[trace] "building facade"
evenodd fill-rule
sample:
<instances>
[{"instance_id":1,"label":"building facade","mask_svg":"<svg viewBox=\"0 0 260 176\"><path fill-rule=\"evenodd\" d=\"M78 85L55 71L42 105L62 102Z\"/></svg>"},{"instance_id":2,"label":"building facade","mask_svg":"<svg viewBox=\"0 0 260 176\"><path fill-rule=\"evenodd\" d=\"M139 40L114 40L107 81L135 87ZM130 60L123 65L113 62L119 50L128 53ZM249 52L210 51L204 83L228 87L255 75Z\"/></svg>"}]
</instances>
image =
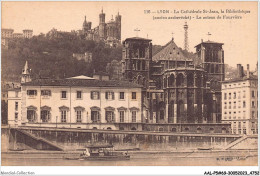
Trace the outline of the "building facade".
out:
<instances>
[{"instance_id":1,"label":"building facade","mask_svg":"<svg viewBox=\"0 0 260 176\"><path fill-rule=\"evenodd\" d=\"M82 60L88 63L91 63L92 61L92 53L90 52L85 52L84 54L78 53L73 53L73 58L76 58L78 60Z\"/></svg>"},{"instance_id":2,"label":"building facade","mask_svg":"<svg viewBox=\"0 0 260 176\"><path fill-rule=\"evenodd\" d=\"M8 114L8 123L13 126L30 126L75 128L119 130L142 130L143 114L141 95L142 86L124 81L110 81L98 80L91 78L81 76L61 80L41 79L31 81L23 78L29 82L22 82L21 90L10 90L8 93L9 99L8 103L9 107Z\"/></svg>"},{"instance_id":3,"label":"building facade","mask_svg":"<svg viewBox=\"0 0 260 176\"><path fill-rule=\"evenodd\" d=\"M222 86L222 95L223 99L222 104L222 122L231 124L232 132L234 134L258 134L258 79L256 75L252 75L249 71L249 64L247 67L247 72L248 73L244 74L240 64L238 64L238 77L227 81L223 81Z\"/></svg>"},{"instance_id":4,"label":"building facade","mask_svg":"<svg viewBox=\"0 0 260 176\"><path fill-rule=\"evenodd\" d=\"M137 37L127 38L123 43L122 66L123 79L142 85L143 87L144 116L146 121L146 130L156 129L160 131L189 132L190 129L193 132L222 132L229 133L230 129L230 124L221 124L221 83L224 79L224 59L222 45L224 44L210 41L204 42L196 46L197 52L194 54L181 49L175 43L173 38L160 50L152 56L152 45L151 40ZM178 127L178 125L183 126L190 126L184 129ZM212 67L214 69L207 69Z\"/></svg>"},{"instance_id":5,"label":"building facade","mask_svg":"<svg viewBox=\"0 0 260 176\"><path fill-rule=\"evenodd\" d=\"M1 43L2 47L8 49L9 41L10 39L25 38L31 38L33 35L33 30L23 30L23 33L14 33L14 30L12 29L8 29L2 28L1 31Z\"/></svg>"},{"instance_id":6,"label":"building facade","mask_svg":"<svg viewBox=\"0 0 260 176\"><path fill-rule=\"evenodd\" d=\"M24 30L23 31L23 37L26 38L32 38L33 34L33 30L26 29Z\"/></svg>"}]
</instances>

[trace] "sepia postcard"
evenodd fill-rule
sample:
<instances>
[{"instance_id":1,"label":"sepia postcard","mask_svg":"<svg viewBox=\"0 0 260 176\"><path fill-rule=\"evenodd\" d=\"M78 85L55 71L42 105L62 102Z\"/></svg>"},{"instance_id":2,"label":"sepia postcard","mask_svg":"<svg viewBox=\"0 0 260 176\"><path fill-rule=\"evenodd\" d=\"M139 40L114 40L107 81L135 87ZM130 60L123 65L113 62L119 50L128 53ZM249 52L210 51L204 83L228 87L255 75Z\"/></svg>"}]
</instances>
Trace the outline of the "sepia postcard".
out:
<instances>
[{"instance_id":1,"label":"sepia postcard","mask_svg":"<svg viewBox=\"0 0 260 176\"><path fill-rule=\"evenodd\" d=\"M84 174L156 174L160 175L167 174L176 175L180 174L221 175L259 175L258 158L258 1L150 1L81 1L77 2L67 1L1 1L1 174L5 175ZM173 166L168 169L143 167L139 170L115 166ZM59 169L35 168L30 166L85 166L76 168L64 167ZM199 170L189 166L219 166L214 169L203 167ZM90 166L114 166L101 170ZM239 166L232 169L223 166ZM187 166L181 169L177 166Z\"/></svg>"}]
</instances>

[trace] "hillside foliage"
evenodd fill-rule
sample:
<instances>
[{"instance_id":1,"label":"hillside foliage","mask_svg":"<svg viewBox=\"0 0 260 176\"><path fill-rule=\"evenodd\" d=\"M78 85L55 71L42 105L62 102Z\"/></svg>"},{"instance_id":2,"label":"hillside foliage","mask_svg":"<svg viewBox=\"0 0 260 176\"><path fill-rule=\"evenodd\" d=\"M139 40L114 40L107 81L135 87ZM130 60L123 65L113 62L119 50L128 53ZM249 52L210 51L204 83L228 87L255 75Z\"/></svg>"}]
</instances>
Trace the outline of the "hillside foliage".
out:
<instances>
[{"instance_id":1,"label":"hillside foliage","mask_svg":"<svg viewBox=\"0 0 260 176\"><path fill-rule=\"evenodd\" d=\"M9 81L19 81L23 67L27 59L30 68L32 69L32 74L34 78L44 77L53 78L61 78L74 76L81 75L92 76L93 70L105 70L107 64L113 60L121 60L122 56L122 47L114 48L110 48L106 46L103 42L98 42L90 41L79 38L74 35L66 34L66 36L61 36L57 38L51 38L47 35L41 34L30 39L13 39L9 41L9 48L7 49L2 48L1 65L2 63L2 79ZM92 52L92 63L87 63L81 60L79 61L72 57L73 53L83 53L88 52Z\"/></svg>"}]
</instances>

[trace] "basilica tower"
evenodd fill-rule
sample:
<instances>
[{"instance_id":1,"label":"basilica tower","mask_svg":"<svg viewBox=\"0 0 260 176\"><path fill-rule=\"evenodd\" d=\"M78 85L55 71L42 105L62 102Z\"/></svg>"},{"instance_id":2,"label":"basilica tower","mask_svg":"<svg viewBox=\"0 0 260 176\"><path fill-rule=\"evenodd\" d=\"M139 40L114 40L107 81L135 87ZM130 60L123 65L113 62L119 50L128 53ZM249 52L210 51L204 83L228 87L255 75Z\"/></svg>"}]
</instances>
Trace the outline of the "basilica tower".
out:
<instances>
[{"instance_id":1,"label":"basilica tower","mask_svg":"<svg viewBox=\"0 0 260 176\"><path fill-rule=\"evenodd\" d=\"M99 15L99 36L101 40L102 40L106 39L106 35L105 37L106 32L105 29L106 29L105 18L105 13L103 13L103 9L102 9L100 14Z\"/></svg>"}]
</instances>

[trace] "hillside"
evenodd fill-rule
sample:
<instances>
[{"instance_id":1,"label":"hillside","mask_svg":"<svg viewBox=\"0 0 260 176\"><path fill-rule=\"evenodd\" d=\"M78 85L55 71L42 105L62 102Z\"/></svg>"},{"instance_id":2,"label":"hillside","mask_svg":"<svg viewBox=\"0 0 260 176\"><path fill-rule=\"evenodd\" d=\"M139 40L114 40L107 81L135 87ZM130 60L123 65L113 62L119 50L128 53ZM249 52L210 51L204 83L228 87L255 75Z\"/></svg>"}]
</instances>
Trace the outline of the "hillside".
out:
<instances>
[{"instance_id":1,"label":"hillside","mask_svg":"<svg viewBox=\"0 0 260 176\"><path fill-rule=\"evenodd\" d=\"M122 50L120 47L116 48L109 48L104 46L106 45L102 42L96 43L93 41L89 41L79 38L72 34L66 34L66 36L60 36L57 38L51 38L47 35L42 34L29 39L12 39L9 43L9 49L2 49L2 80L11 81L19 81L22 70L26 60L27 60L31 69L32 69L33 77L38 77L61 78L74 76L79 75L84 75L91 76L94 70L105 70L106 64L114 60L121 60L122 56ZM83 61L79 61L72 57L72 53L84 53L87 51L92 52L92 63L90 64Z\"/></svg>"}]
</instances>

